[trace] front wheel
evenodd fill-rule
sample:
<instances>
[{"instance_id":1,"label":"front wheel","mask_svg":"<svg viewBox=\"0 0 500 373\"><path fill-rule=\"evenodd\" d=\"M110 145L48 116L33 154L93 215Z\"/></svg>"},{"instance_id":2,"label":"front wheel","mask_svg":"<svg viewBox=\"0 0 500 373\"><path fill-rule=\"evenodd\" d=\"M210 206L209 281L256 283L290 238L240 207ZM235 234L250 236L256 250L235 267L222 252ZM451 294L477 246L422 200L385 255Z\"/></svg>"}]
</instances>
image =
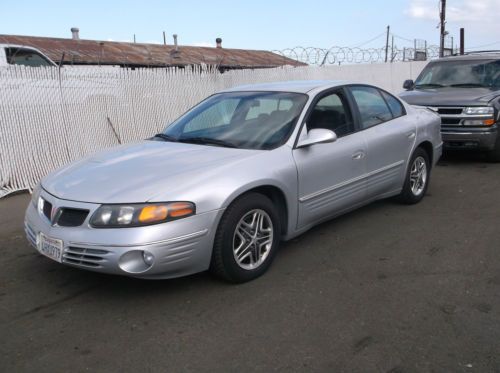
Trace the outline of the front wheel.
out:
<instances>
[{"instance_id":1,"label":"front wheel","mask_svg":"<svg viewBox=\"0 0 500 373\"><path fill-rule=\"evenodd\" d=\"M400 202L407 204L414 204L420 202L424 196L427 190L430 177L430 166L429 157L426 151L421 148L417 148L410 159L409 165L402 191L399 197Z\"/></svg>"},{"instance_id":2,"label":"front wheel","mask_svg":"<svg viewBox=\"0 0 500 373\"><path fill-rule=\"evenodd\" d=\"M280 239L281 226L279 218L274 205L270 199L263 195L256 193L249 193L239 198L228 207L221 220L215 238L210 269L213 274L227 281L238 283L249 281L261 276L270 266L275 256Z\"/></svg>"},{"instance_id":3,"label":"front wheel","mask_svg":"<svg viewBox=\"0 0 500 373\"><path fill-rule=\"evenodd\" d=\"M487 153L488 160L495 163L500 162L500 133L498 134L497 135L497 139L495 144L495 148Z\"/></svg>"}]
</instances>

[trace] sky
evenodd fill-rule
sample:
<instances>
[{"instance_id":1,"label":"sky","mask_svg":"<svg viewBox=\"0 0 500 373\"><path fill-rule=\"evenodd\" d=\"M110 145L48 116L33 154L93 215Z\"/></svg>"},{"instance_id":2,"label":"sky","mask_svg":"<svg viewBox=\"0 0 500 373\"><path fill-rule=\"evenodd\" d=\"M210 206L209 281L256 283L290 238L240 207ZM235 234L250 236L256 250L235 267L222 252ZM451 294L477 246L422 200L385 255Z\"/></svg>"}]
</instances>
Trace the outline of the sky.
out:
<instances>
[{"instance_id":1,"label":"sky","mask_svg":"<svg viewBox=\"0 0 500 373\"><path fill-rule=\"evenodd\" d=\"M173 43L172 34L178 34L179 45L214 46L217 36L223 39L223 47L249 49L280 50L297 46L327 48L338 46L380 47L385 45L386 26L390 24L396 47L411 47L413 38L424 39L431 45L439 45L439 0L374 0L370 1L308 0L248 0L174 1L86 0L82 1L72 0L63 1L51 0L0 0L0 34L27 35L67 38L71 36L70 27L79 27L81 39L112 41L132 41L135 33L137 42L152 43L163 43L163 30L167 35L167 43ZM447 29L458 45L460 26L466 29L466 49L500 49L500 27L496 20L500 14L500 0L447 0Z\"/></svg>"}]
</instances>

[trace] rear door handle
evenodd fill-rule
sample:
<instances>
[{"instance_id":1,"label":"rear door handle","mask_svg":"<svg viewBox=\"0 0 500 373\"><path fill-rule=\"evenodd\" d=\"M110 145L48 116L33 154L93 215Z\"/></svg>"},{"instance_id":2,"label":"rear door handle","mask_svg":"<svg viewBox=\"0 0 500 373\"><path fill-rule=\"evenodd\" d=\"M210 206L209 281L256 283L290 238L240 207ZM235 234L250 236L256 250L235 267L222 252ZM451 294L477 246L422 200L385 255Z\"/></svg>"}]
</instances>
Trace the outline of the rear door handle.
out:
<instances>
[{"instance_id":1,"label":"rear door handle","mask_svg":"<svg viewBox=\"0 0 500 373\"><path fill-rule=\"evenodd\" d=\"M358 152L357 152L352 155L352 159L355 160L359 160L365 157L365 153L361 151L360 151Z\"/></svg>"},{"instance_id":2,"label":"rear door handle","mask_svg":"<svg viewBox=\"0 0 500 373\"><path fill-rule=\"evenodd\" d=\"M407 132L407 137L410 139L414 139L415 137L415 132L409 132L408 134Z\"/></svg>"}]
</instances>

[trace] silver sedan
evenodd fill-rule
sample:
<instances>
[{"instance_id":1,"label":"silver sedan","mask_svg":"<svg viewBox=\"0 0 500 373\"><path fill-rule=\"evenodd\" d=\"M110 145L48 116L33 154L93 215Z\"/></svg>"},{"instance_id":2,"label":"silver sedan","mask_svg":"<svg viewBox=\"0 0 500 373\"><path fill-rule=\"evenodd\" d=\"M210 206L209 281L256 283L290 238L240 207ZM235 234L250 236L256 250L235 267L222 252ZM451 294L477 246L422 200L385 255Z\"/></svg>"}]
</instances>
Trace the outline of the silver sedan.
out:
<instances>
[{"instance_id":1,"label":"silver sedan","mask_svg":"<svg viewBox=\"0 0 500 373\"><path fill-rule=\"evenodd\" d=\"M441 155L440 118L428 110L411 107L382 89L368 85L328 81L296 81L239 87L212 95L190 110L160 133L147 140L114 148L69 165L44 178L35 189L26 213L25 228L28 239L41 254L65 265L94 271L152 279L171 278L208 270L227 281L244 282L262 275L271 265L281 241L293 238L317 224L376 200L395 196L406 205L419 202L426 193L432 168Z\"/></svg>"}]
</instances>

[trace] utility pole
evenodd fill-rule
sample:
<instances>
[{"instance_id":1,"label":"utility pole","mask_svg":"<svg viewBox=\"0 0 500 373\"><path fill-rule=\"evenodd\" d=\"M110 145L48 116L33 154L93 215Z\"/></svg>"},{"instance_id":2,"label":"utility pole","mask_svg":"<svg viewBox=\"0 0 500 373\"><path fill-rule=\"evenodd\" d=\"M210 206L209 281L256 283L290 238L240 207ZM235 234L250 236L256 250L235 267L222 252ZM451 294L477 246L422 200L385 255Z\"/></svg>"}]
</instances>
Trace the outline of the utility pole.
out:
<instances>
[{"instance_id":1,"label":"utility pole","mask_svg":"<svg viewBox=\"0 0 500 373\"><path fill-rule=\"evenodd\" d=\"M385 56L385 62L389 61L388 60L388 56L389 40L390 27L388 24L387 29L386 41Z\"/></svg>"},{"instance_id":2,"label":"utility pole","mask_svg":"<svg viewBox=\"0 0 500 373\"><path fill-rule=\"evenodd\" d=\"M464 28L460 28L460 55L464 55L464 48L465 42L464 37L465 39L465 33Z\"/></svg>"},{"instance_id":3,"label":"utility pole","mask_svg":"<svg viewBox=\"0 0 500 373\"><path fill-rule=\"evenodd\" d=\"M446 16L446 0L439 0L441 1L440 20L440 47L439 56L441 59L444 55L444 44L446 32L445 30Z\"/></svg>"},{"instance_id":4,"label":"utility pole","mask_svg":"<svg viewBox=\"0 0 500 373\"><path fill-rule=\"evenodd\" d=\"M395 57L394 52L394 36L392 36L391 49L391 63L393 62Z\"/></svg>"}]
</instances>

